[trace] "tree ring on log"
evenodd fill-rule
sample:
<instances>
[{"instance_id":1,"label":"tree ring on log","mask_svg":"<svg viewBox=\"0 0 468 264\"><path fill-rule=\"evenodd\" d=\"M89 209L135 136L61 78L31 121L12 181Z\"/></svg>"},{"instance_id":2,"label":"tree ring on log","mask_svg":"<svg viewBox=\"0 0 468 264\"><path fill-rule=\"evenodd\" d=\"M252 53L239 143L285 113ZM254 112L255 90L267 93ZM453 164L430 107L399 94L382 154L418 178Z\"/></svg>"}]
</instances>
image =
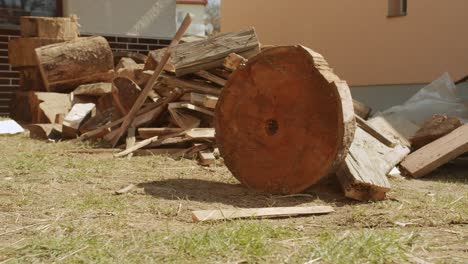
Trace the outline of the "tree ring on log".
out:
<instances>
[{"instance_id":1,"label":"tree ring on log","mask_svg":"<svg viewBox=\"0 0 468 264\"><path fill-rule=\"evenodd\" d=\"M237 179L249 188L275 194L287 194L301 192L329 174L334 173L345 157L354 137L355 125L352 99L347 84L336 76L320 54L301 46L286 46L267 49L249 60L245 65L238 68L232 75L222 92L216 108L216 140L226 165Z\"/></svg>"}]
</instances>

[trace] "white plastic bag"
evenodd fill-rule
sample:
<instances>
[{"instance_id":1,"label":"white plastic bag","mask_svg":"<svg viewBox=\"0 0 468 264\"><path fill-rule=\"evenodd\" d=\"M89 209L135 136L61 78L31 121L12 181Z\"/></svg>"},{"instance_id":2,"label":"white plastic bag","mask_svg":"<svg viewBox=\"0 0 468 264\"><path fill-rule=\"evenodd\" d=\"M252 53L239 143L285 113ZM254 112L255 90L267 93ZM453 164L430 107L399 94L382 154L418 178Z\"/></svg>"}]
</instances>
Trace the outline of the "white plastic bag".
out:
<instances>
[{"instance_id":1,"label":"white plastic bag","mask_svg":"<svg viewBox=\"0 0 468 264\"><path fill-rule=\"evenodd\" d=\"M449 116L458 117L465 123L468 121L468 108L459 97L456 86L448 73L444 73L441 77L425 87L404 103L404 104L392 107L381 114L401 133L407 138L413 136L417 129L428 119L436 114L440 114Z\"/></svg>"}]
</instances>

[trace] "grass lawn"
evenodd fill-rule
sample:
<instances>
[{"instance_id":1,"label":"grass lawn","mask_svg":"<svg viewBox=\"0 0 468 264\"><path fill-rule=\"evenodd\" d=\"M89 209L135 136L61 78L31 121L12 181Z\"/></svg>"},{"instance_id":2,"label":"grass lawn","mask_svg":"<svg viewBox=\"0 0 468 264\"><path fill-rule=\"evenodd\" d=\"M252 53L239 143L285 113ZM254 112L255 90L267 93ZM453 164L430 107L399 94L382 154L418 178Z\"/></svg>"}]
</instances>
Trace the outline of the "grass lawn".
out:
<instances>
[{"instance_id":1,"label":"grass lawn","mask_svg":"<svg viewBox=\"0 0 468 264\"><path fill-rule=\"evenodd\" d=\"M426 179L411 180L400 177L391 179L393 188L385 201L373 203L357 203L342 197L339 189L332 179L300 195L274 196L252 192L241 186L223 165L205 169L189 159L177 161L165 156L135 157L130 160L113 158L111 154L82 154L72 150L91 148L78 142L47 143L31 140L24 135L0 137L1 150L0 155L0 263L37 263L41 262L86 263L331 263L428 263L468 263L468 165L447 165ZM329 215L268 220L242 220L204 224L191 222L191 210L241 207L332 205L337 211ZM115 191L130 184L138 186L129 193L119 196L114 195Z\"/></svg>"}]
</instances>

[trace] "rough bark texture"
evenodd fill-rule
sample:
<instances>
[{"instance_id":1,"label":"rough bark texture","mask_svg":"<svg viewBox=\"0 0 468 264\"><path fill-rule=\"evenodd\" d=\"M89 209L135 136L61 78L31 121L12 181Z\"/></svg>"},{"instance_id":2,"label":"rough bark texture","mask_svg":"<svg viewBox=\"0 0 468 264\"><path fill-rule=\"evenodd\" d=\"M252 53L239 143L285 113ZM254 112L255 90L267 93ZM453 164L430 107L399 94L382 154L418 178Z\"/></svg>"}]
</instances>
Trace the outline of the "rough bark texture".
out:
<instances>
[{"instance_id":1,"label":"rough bark texture","mask_svg":"<svg viewBox=\"0 0 468 264\"><path fill-rule=\"evenodd\" d=\"M233 73L221 95L216 108L216 140L226 164L236 178L250 188L273 193L296 193L304 190L336 170L345 157L352 141L356 127L354 116L352 99L347 84L336 76L320 54L301 46L289 46L268 49L250 60Z\"/></svg>"},{"instance_id":2,"label":"rough bark texture","mask_svg":"<svg viewBox=\"0 0 468 264\"><path fill-rule=\"evenodd\" d=\"M22 37L33 37L50 38L60 40L71 40L77 38L79 33L78 26L76 19L69 17L42 17L24 16L20 18L20 28Z\"/></svg>"},{"instance_id":3,"label":"rough bark texture","mask_svg":"<svg viewBox=\"0 0 468 264\"><path fill-rule=\"evenodd\" d=\"M197 41L180 44L174 47L171 58L164 70L172 72L179 76L221 66L222 66L226 57L233 52L248 58L254 56L260 51L259 43L254 29L250 28L239 32L221 34L206 40ZM166 49L161 49L150 52L144 68L148 70L154 70L161 59Z\"/></svg>"},{"instance_id":4,"label":"rough bark texture","mask_svg":"<svg viewBox=\"0 0 468 264\"><path fill-rule=\"evenodd\" d=\"M68 42L55 44L38 48L36 50L39 66L46 88L50 91L68 92L80 85L88 83L104 82L112 80L114 73L114 65L112 52L108 43L103 37L90 37L88 38L81 38Z\"/></svg>"},{"instance_id":5,"label":"rough bark texture","mask_svg":"<svg viewBox=\"0 0 468 264\"><path fill-rule=\"evenodd\" d=\"M41 92L36 92L31 91L27 92L17 92L11 103L11 116L14 120L25 123L40 123L44 124L49 123L54 123L56 119L57 115L69 113L68 112L71 107L70 99L68 94Z\"/></svg>"}]
</instances>

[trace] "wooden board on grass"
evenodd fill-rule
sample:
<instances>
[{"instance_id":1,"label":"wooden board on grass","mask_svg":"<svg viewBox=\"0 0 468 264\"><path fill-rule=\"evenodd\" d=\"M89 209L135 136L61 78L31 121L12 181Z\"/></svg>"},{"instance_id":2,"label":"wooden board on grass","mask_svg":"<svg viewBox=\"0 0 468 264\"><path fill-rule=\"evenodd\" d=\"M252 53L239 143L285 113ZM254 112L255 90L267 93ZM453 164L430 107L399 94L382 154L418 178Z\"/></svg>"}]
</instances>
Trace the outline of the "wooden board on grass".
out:
<instances>
[{"instance_id":1,"label":"wooden board on grass","mask_svg":"<svg viewBox=\"0 0 468 264\"><path fill-rule=\"evenodd\" d=\"M241 209L229 209L207 210L192 211L192 218L194 222L216 221L223 220L228 220L244 218L268 218L283 217L302 216L311 215L326 214L334 212L334 209L330 206L311 206L309 207L279 207L263 208Z\"/></svg>"}]
</instances>

